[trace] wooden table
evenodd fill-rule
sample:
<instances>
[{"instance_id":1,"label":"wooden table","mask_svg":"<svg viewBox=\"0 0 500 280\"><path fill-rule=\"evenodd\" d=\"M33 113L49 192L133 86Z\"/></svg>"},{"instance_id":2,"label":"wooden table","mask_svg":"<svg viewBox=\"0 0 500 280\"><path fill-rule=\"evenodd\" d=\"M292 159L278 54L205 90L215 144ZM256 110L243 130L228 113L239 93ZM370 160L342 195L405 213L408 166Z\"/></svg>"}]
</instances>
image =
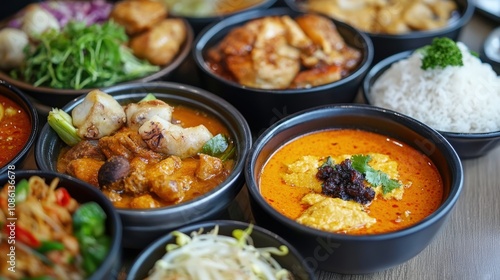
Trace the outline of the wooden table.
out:
<instances>
[{"instance_id":1,"label":"wooden table","mask_svg":"<svg viewBox=\"0 0 500 280\"><path fill-rule=\"evenodd\" d=\"M447 223L430 245L414 258L401 265L385 271L366 275L342 275L325 272L319 272L317 275L319 280L342 279L358 280L377 279L406 279L425 280L429 279L478 280L493 280L500 279L500 146L484 157L463 161L464 175L464 186L463 191ZM479 51L485 38L497 24L482 17L475 15L462 32L460 40L464 42L474 51ZM244 188L235 201L248 215L244 220L251 220L246 190ZM30 169L36 168L32 152L23 168Z\"/></svg>"}]
</instances>

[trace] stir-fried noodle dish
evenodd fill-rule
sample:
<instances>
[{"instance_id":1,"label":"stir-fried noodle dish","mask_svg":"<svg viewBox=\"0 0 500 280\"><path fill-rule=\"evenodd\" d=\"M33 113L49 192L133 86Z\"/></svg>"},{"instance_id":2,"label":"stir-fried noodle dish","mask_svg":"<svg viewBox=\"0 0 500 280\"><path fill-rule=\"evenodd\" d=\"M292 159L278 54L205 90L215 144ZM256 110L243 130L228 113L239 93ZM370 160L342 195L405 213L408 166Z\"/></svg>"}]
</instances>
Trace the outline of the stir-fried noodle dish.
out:
<instances>
[{"instance_id":1,"label":"stir-fried noodle dish","mask_svg":"<svg viewBox=\"0 0 500 280\"><path fill-rule=\"evenodd\" d=\"M106 215L102 208L95 202L81 204L76 201L62 185L58 189L59 178L54 178L48 186L43 178L37 176L33 176L28 179L18 180L15 184L7 183L0 192L0 222L2 229L0 236L0 275L7 276L7 279L82 279L86 278L96 271L108 253L111 239L105 232L105 225ZM10 257L15 254L15 258Z\"/></svg>"},{"instance_id":2,"label":"stir-fried noodle dish","mask_svg":"<svg viewBox=\"0 0 500 280\"><path fill-rule=\"evenodd\" d=\"M203 229L187 235L178 231L172 233L176 239L176 244L169 243L166 247L167 253L159 260L155 264L146 280L161 279L175 279L180 280L184 279L217 280L229 279L233 280L242 279L267 279L288 280L293 279L292 274L280 265L272 255L282 256L288 254L288 248L283 245L278 248L270 247L256 248L250 235L253 228L251 224L246 230L235 229L232 237L218 234L219 229L217 225L209 232L203 234Z\"/></svg>"}]
</instances>

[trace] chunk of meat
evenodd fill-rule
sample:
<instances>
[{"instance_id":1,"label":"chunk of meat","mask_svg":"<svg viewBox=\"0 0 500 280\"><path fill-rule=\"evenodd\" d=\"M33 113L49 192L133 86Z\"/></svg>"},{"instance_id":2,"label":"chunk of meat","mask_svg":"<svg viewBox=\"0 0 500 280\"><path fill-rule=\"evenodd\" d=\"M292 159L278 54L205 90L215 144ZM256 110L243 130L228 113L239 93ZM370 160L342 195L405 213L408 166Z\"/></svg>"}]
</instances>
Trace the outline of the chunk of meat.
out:
<instances>
[{"instance_id":1,"label":"chunk of meat","mask_svg":"<svg viewBox=\"0 0 500 280\"><path fill-rule=\"evenodd\" d=\"M77 134L84 139L98 139L113 133L123 126L126 121L126 115L121 105L111 96L99 90L93 90L87 94L82 102L73 109L71 113L72 114L73 124L77 129Z\"/></svg>"},{"instance_id":2,"label":"chunk of meat","mask_svg":"<svg viewBox=\"0 0 500 280\"><path fill-rule=\"evenodd\" d=\"M341 79L342 75L342 68L337 65L326 65L318 67L312 69L301 71L295 78L290 88L308 88L319 85L330 83Z\"/></svg>"},{"instance_id":3,"label":"chunk of meat","mask_svg":"<svg viewBox=\"0 0 500 280\"><path fill-rule=\"evenodd\" d=\"M181 201L184 197L184 186L172 176L174 173L182 167L182 161L179 157L175 156L171 156L152 166L148 171L146 175L150 186L150 190L161 198L165 201L173 203L177 203Z\"/></svg>"},{"instance_id":4,"label":"chunk of meat","mask_svg":"<svg viewBox=\"0 0 500 280\"><path fill-rule=\"evenodd\" d=\"M100 139L98 144L100 148L107 158L111 158L113 156L120 156L130 159L134 157L140 157L148 161L156 162L160 160L164 157L163 155L153 151L151 151L146 143L138 133L138 132L128 128L124 128L111 136L107 136Z\"/></svg>"},{"instance_id":5,"label":"chunk of meat","mask_svg":"<svg viewBox=\"0 0 500 280\"><path fill-rule=\"evenodd\" d=\"M294 19L304 32L316 45L321 46L321 48L325 53L329 54L335 51L338 51L344 48L345 44L344 40L338 32L333 22L329 19L325 17L319 15L313 14L305 14Z\"/></svg>"},{"instance_id":6,"label":"chunk of meat","mask_svg":"<svg viewBox=\"0 0 500 280\"><path fill-rule=\"evenodd\" d=\"M287 41L287 29L279 17L266 17L261 19L255 20L248 25L231 34L239 35L235 39L228 35L223 43L223 49L226 50L230 46L234 46L229 50L240 50L238 51L232 51L230 56L226 51L228 56L227 67L240 84L253 87L272 89L280 89L288 87L291 82L300 69L300 50L290 46ZM245 41L238 42L239 37L248 39ZM232 53L239 56L233 58ZM248 46L253 41L253 47ZM249 56L244 54L249 51Z\"/></svg>"},{"instance_id":7,"label":"chunk of meat","mask_svg":"<svg viewBox=\"0 0 500 280\"><path fill-rule=\"evenodd\" d=\"M149 185L147 175L147 169L148 165L146 161L140 158L136 157L131 160L129 165L130 169L129 175L123 179L120 184L112 184L110 187L115 189L117 191L122 191L126 193L137 194L141 194L145 193L149 191Z\"/></svg>"},{"instance_id":8,"label":"chunk of meat","mask_svg":"<svg viewBox=\"0 0 500 280\"><path fill-rule=\"evenodd\" d=\"M66 173L67 165L73 160L80 158L91 158L102 161L106 161L106 157L98 146L98 142L95 140L82 140L74 146L65 152L59 157L57 165L57 171L61 173Z\"/></svg>"},{"instance_id":9,"label":"chunk of meat","mask_svg":"<svg viewBox=\"0 0 500 280\"><path fill-rule=\"evenodd\" d=\"M81 158L70 161L67 167L67 173L72 176L84 181L94 186L99 187L98 178L98 171L104 163L104 161L91 158Z\"/></svg>"},{"instance_id":10,"label":"chunk of meat","mask_svg":"<svg viewBox=\"0 0 500 280\"><path fill-rule=\"evenodd\" d=\"M165 19L158 24L157 24L148 31L131 38L130 43L130 47L135 55L140 58L148 60L152 65L165 65L171 62L176 56L186 38L187 30L186 25L182 19Z\"/></svg>"},{"instance_id":11,"label":"chunk of meat","mask_svg":"<svg viewBox=\"0 0 500 280\"><path fill-rule=\"evenodd\" d=\"M134 130L138 130L141 125L146 121L150 119L156 115L168 121L172 120L171 119L174 108L165 102L161 100L156 99L154 100L143 101L136 103L131 103L125 106L124 109L127 119L127 126Z\"/></svg>"},{"instance_id":12,"label":"chunk of meat","mask_svg":"<svg viewBox=\"0 0 500 280\"><path fill-rule=\"evenodd\" d=\"M150 0L126 0L115 3L109 17L116 22L124 27L128 35L133 35L147 30L153 27L167 16L167 9L165 5L158 1Z\"/></svg>"},{"instance_id":13,"label":"chunk of meat","mask_svg":"<svg viewBox=\"0 0 500 280\"><path fill-rule=\"evenodd\" d=\"M184 158L196 155L198 151L202 148L205 143L213 137L211 133L205 126L201 125L185 128L179 125L173 124L157 116L155 116L140 126L139 133L142 138L152 150L163 154L179 156L179 157Z\"/></svg>"},{"instance_id":14,"label":"chunk of meat","mask_svg":"<svg viewBox=\"0 0 500 280\"><path fill-rule=\"evenodd\" d=\"M139 209L147 209L156 208L161 206L159 202L154 199L151 195L147 194L141 196L133 198L131 202L130 203L130 208Z\"/></svg>"},{"instance_id":15,"label":"chunk of meat","mask_svg":"<svg viewBox=\"0 0 500 280\"><path fill-rule=\"evenodd\" d=\"M220 174L223 170L223 164L222 160L216 157L211 156L204 154L200 154L199 157L200 157L200 161L198 167L195 172L196 177L202 180L208 180Z\"/></svg>"}]
</instances>

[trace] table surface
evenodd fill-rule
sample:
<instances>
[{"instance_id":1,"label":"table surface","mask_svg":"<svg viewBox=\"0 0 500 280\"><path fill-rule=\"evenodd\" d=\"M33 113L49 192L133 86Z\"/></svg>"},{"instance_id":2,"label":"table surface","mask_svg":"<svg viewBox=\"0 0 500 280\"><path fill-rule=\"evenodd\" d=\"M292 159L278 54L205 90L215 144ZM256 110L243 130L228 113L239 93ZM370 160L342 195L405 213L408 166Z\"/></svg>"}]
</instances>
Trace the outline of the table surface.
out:
<instances>
[{"instance_id":1,"label":"table surface","mask_svg":"<svg viewBox=\"0 0 500 280\"><path fill-rule=\"evenodd\" d=\"M363 275L342 275L325 272L317 272L318 280L341 279L359 280L374 279L448 279L458 280L465 279L489 280L500 279L500 146L487 155L476 159L463 160L464 176L463 192L445 226L427 248L414 258L403 264L385 271ZM463 30L459 39L465 43L473 50L479 52L484 40L491 30L499 24L479 15L474 15L470 22ZM247 214L246 220L252 221L246 191L244 188L235 201ZM32 152L28 158L23 168L32 169L36 168Z\"/></svg>"}]
</instances>

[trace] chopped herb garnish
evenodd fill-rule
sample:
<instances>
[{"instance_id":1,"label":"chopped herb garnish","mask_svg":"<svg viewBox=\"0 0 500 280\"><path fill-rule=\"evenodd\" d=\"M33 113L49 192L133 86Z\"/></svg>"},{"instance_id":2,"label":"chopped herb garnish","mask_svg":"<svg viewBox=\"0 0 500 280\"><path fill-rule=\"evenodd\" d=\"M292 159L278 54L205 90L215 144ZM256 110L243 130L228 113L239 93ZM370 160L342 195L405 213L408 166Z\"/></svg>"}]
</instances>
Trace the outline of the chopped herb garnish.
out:
<instances>
[{"instance_id":1,"label":"chopped herb garnish","mask_svg":"<svg viewBox=\"0 0 500 280\"><path fill-rule=\"evenodd\" d=\"M382 186L382 190L384 194L388 193L402 185L397 181L389 178L387 174L379 170L376 170L369 165L368 166L368 162L372 159L369 155L353 155L351 158L352 163L352 167L358 171L364 174L367 182L374 186Z\"/></svg>"}]
</instances>

